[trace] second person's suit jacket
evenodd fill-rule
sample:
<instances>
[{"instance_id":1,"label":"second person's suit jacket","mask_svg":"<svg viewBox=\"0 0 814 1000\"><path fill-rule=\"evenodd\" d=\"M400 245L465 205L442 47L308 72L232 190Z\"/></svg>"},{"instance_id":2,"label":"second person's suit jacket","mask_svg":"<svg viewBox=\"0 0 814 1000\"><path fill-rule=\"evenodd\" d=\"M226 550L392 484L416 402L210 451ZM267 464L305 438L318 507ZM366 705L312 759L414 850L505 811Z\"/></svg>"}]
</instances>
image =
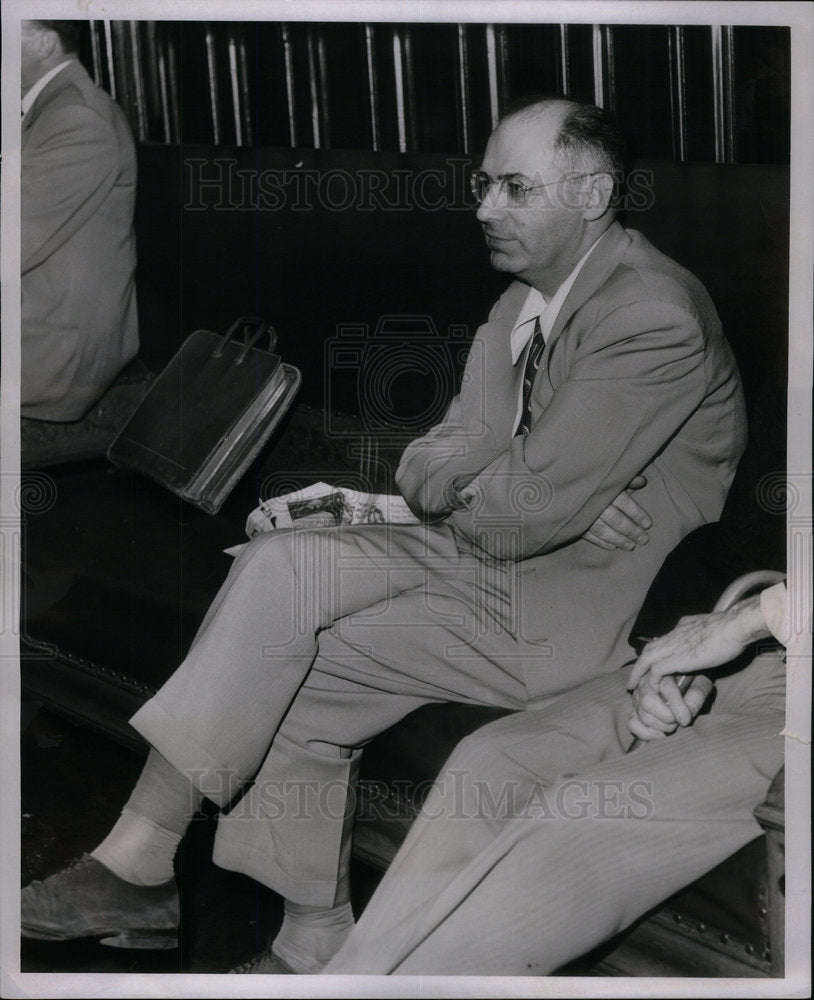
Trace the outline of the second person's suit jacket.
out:
<instances>
[{"instance_id":1,"label":"second person's suit jacket","mask_svg":"<svg viewBox=\"0 0 814 1000\"><path fill-rule=\"evenodd\" d=\"M79 62L73 60L46 84L23 119L21 157L21 212L22 328L21 411L24 417L67 422L80 419L139 349L135 284L136 252L133 218L136 189L136 157L132 136L123 112L107 93L95 85Z\"/></svg>"}]
</instances>

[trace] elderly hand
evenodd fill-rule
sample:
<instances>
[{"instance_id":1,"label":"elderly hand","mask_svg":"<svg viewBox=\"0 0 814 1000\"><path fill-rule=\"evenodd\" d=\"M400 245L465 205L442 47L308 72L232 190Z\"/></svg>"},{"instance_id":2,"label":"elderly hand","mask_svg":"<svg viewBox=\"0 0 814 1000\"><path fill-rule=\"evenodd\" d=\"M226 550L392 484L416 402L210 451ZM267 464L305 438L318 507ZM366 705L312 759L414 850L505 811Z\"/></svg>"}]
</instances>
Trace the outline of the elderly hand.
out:
<instances>
[{"instance_id":1,"label":"elderly hand","mask_svg":"<svg viewBox=\"0 0 814 1000\"><path fill-rule=\"evenodd\" d=\"M703 706L713 686L712 682L703 675L695 678L683 696L673 676L667 676L655 681L650 674L646 674L632 691L634 710L628 722L628 728L634 736L646 741L662 738L680 727L689 726Z\"/></svg>"},{"instance_id":2,"label":"elderly hand","mask_svg":"<svg viewBox=\"0 0 814 1000\"><path fill-rule=\"evenodd\" d=\"M637 545L645 545L650 540L647 531L653 523L647 513L632 497L631 492L642 488L648 482L644 476L638 475L632 480L626 489L619 494L582 536L584 540L606 550L624 549L628 551L634 550Z\"/></svg>"},{"instance_id":3,"label":"elderly hand","mask_svg":"<svg viewBox=\"0 0 814 1000\"><path fill-rule=\"evenodd\" d=\"M683 617L671 632L648 643L633 668L628 683L628 689L632 690L646 674L651 675L653 685L668 675L697 672L731 662L754 640L769 634L761 612L759 595L740 601L726 611Z\"/></svg>"},{"instance_id":4,"label":"elderly hand","mask_svg":"<svg viewBox=\"0 0 814 1000\"><path fill-rule=\"evenodd\" d=\"M645 741L671 734L678 726L688 726L700 710L712 687L712 682L704 676L696 677L683 697L675 681L676 675L698 672L731 662L754 640L769 633L762 618L759 595L740 602L725 611L684 617L671 632L648 643L631 671L627 687L633 694L634 711L628 723L631 733Z\"/></svg>"}]
</instances>

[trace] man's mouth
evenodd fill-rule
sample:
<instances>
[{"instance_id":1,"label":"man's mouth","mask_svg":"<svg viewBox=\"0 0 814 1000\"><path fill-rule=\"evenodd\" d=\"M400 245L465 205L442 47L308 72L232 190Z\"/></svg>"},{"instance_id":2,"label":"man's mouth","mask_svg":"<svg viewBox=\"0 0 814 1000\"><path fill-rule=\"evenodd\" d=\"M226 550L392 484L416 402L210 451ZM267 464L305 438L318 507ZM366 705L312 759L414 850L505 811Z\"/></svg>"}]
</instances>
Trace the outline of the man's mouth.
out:
<instances>
[{"instance_id":1,"label":"man's mouth","mask_svg":"<svg viewBox=\"0 0 814 1000\"><path fill-rule=\"evenodd\" d=\"M503 236L487 231L484 234L487 243L490 245L504 243L513 241L513 237L507 236Z\"/></svg>"}]
</instances>

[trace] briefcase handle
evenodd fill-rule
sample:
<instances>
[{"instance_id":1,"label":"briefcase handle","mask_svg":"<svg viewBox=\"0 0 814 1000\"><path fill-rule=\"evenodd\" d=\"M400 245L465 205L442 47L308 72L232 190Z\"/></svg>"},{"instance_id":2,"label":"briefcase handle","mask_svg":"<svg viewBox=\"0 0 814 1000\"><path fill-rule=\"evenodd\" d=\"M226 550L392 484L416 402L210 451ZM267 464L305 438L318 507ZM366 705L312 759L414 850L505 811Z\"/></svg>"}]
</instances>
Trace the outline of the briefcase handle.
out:
<instances>
[{"instance_id":1,"label":"briefcase handle","mask_svg":"<svg viewBox=\"0 0 814 1000\"><path fill-rule=\"evenodd\" d=\"M229 329L220 339L211 357L218 357L222 356L226 343L233 339L239 330L243 328L244 342L241 350L233 363L237 365L242 364L248 352L264 334L267 329L267 323L260 317L241 317L236 319ZM276 345L276 332L273 327L268 327L269 337L269 352L273 352ZM255 328L250 334L251 327Z\"/></svg>"}]
</instances>

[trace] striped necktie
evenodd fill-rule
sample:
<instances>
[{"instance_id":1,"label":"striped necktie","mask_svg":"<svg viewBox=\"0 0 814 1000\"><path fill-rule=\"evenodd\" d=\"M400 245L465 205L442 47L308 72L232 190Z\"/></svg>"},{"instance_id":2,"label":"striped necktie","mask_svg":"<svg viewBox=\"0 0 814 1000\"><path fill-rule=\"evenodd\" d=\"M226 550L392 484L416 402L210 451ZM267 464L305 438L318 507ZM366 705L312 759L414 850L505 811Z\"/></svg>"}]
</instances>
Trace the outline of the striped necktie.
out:
<instances>
[{"instance_id":1,"label":"striped necktie","mask_svg":"<svg viewBox=\"0 0 814 1000\"><path fill-rule=\"evenodd\" d=\"M524 370L522 392L522 410L515 436L528 434L531 428L531 395L533 386L545 345L540 323L539 315L535 321L534 329Z\"/></svg>"}]
</instances>

